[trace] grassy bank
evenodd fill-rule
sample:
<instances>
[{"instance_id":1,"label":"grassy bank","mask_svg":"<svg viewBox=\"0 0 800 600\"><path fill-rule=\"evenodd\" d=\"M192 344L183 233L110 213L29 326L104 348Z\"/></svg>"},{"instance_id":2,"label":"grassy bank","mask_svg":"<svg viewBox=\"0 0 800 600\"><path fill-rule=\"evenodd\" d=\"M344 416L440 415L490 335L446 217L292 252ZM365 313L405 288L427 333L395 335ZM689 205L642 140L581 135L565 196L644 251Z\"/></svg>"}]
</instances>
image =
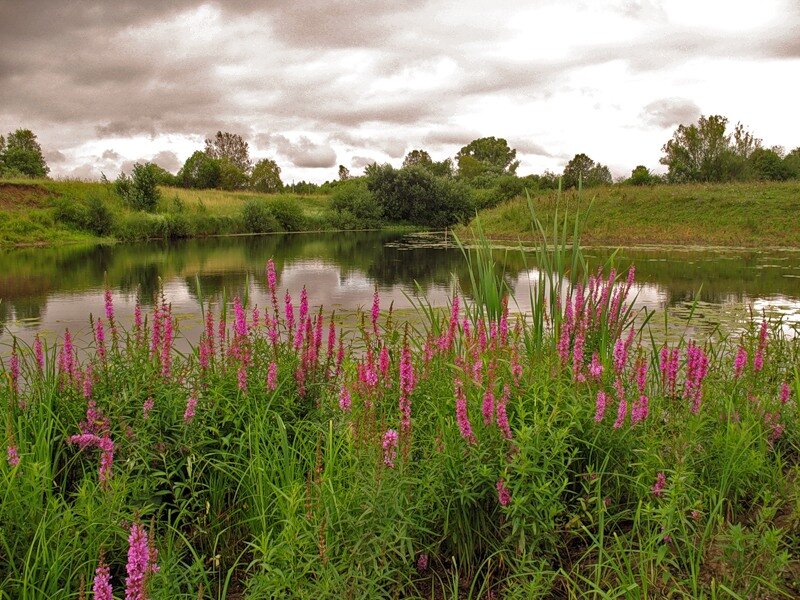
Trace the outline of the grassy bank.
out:
<instances>
[{"instance_id":1,"label":"grassy bank","mask_svg":"<svg viewBox=\"0 0 800 600\"><path fill-rule=\"evenodd\" d=\"M538 304L532 320L511 323L489 280L481 280L488 313L460 308L457 296L448 314L424 311L424 328L409 329L375 303L358 331L343 332L332 317L307 312L307 301L281 297L280 272L268 278L271 306L208 307L206 333L192 353L175 352L176 325L166 298L127 332L115 319L111 294L104 314L93 320L94 341L78 356L69 338L51 348L15 348L0 388L0 418L5 424L5 456L0 465L0 599L75 598L110 578L117 598L143 580L151 600L211 598L579 598L584 597L787 598L800 595L800 423L798 411L800 344L764 323L720 344L685 342L657 348L633 328L628 296L632 282L591 279L564 298L567 306Z\"/></svg>"},{"instance_id":2,"label":"grassy bank","mask_svg":"<svg viewBox=\"0 0 800 600\"><path fill-rule=\"evenodd\" d=\"M214 235L280 231L316 230L330 228L325 215L328 196L297 196L286 194L269 195L250 192L229 192L217 190L191 190L176 188L161 188L161 199L154 214L130 210L114 192L112 186L94 182L37 180L0 181L0 246L35 245L54 245L63 243L120 240L129 241L156 238L184 238Z\"/></svg>"},{"instance_id":3,"label":"grassy bank","mask_svg":"<svg viewBox=\"0 0 800 600\"><path fill-rule=\"evenodd\" d=\"M767 246L800 247L800 181L781 183L692 184L688 185L628 186L617 185L584 190L580 196L574 191L562 193L559 202L557 193L552 191L536 193L532 197L536 212L544 222L551 222L557 206L560 213L567 209L573 214L579 209L584 212L593 199L593 206L582 227L581 242L588 245L613 245L626 246L651 244L709 246L736 246L759 247ZM532 240L527 199L521 196L479 213L482 227L488 237L498 240Z\"/></svg>"}]
</instances>

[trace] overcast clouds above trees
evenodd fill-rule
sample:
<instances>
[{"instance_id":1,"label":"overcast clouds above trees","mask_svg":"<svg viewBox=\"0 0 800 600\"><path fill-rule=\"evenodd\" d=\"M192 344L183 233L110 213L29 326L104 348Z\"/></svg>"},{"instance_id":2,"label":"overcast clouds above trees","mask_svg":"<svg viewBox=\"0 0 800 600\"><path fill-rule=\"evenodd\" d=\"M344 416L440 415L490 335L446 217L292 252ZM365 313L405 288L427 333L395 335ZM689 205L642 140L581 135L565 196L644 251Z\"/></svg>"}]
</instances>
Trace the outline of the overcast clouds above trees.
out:
<instances>
[{"instance_id":1,"label":"overcast clouds above trees","mask_svg":"<svg viewBox=\"0 0 800 600\"><path fill-rule=\"evenodd\" d=\"M151 160L172 171L218 130L240 133L250 144L253 161L269 156L278 160L284 179L334 179L339 163L358 171L367 159L399 163L409 149L425 146L435 160L452 157L461 146L481 136L503 136L518 153L519 173L559 170L579 151L606 163L615 175L628 174L635 164L658 165L662 143L679 123L692 123L702 114L724 114L757 132L767 146L794 143L800 136L800 122L795 117L792 73L800 72L800 5L795 0L729 1L501 2L425 2L255 2L55 1L19 2L0 0L0 132L26 128L36 132L53 176L114 174L134 161Z\"/></svg>"}]
</instances>

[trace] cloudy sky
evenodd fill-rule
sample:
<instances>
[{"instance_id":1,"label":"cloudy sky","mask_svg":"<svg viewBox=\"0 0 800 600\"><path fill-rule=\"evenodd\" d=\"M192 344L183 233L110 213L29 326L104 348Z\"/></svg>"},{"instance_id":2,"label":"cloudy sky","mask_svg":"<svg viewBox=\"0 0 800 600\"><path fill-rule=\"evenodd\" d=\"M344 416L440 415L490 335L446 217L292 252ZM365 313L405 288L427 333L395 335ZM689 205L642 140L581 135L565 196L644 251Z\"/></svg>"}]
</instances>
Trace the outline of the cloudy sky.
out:
<instances>
[{"instance_id":1,"label":"cloudy sky","mask_svg":"<svg viewBox=\"0 0 800 600\"><path fill-rule=\"evenodd\" d=\"M250 142L251 156L276 158L285 181L335 179L338 163L356 172L372 161L400 164L407 150L425 147L436 160L450 156L474 138L493 135L506 138L518 152L521 174L561 169L570 156L583 151L621 176L640 163L659 170L660 149L678 123L690 123L702 114L721 114L744 124L768 145L800 146L797 83L800 78L800 0L497 0L363 1L337 0L228 0L215 2L146 0L0 0L0 132L29 127L38 135L54 176L90 178L114 176L137 160L151 160L174 172L194 150L202 149L204 138L219 129L239 133Z\"/></svg>"}]
</instances>

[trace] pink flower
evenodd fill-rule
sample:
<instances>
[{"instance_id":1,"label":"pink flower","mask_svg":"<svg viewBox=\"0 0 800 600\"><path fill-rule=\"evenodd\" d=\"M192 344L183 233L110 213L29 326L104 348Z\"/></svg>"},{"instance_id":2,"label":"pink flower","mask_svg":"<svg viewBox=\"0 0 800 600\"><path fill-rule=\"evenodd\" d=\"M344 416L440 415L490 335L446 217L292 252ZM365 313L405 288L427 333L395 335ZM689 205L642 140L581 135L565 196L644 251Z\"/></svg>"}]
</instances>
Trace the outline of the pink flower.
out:
<instances>
[{"instance_id":1,"label":"pink flower","mask_svg":"<svg viewBox=\"0 0 800 600\"><path fill-rule=\"evenodd\" d=\"M483 397L482 411L484 424L489 425L494 421L495 411L495 399L492 387L493 384L490 379L489 386L486 390Z\"/></svg>"},{"instance_id":2,"label":"pink flower","mask_svg":"<svg viewBox=\"0 0 800 600\"><path fill-rule=\"evenodd\" d=\"M247 390L247 369L245 365L240 365L237 371L237 382L239 390L243 392Z\"/></svg>"},{"instance_id":3,"label":"pink flower","mask_svg":"<svg viewBox=\"0 0 800 600\"><path fill-rule=\"evenodd\" d=\"M747 351L744 347L740 345L737 352L735 359L734 366L734 378L739 379L743 373L744 369L747 365L748 357Z\"/></svg>"},{"instance_id":4,"label":"pink flower","mask_svg":"<svg viewBox=\"0 0 800 600\"><path fill-rule=\"evenodd\" d=\"M147 600L146 589L146 581L149 574L157 571L158 567L155 562L156 554L155 550L151 549L147 533L141 525L134 523L130 528L128 557L126 568L127 575L125 600Z\"/></svg>"},{"instance_id":5,"label":"pink flower","mask_svg":"<svg viewBox=\"0 0 800 600\"><path fill-rule=\"evenodd\" d=\"M597 352L594 352L592 356L591 362L589 366L589 373L591 378L596 381L600 381L603 371L603 366L599 359L599 356Z\"/></svg>"},{"instance_id":6,"label":"pink flower","mask_svg":"<svg viewBox=\"0 0 800 600\"><path fill-rule=\"evenodd\" d=\"M786 404L790 397L791 391L789 386L787 382L782 382L780 389L780 393L779 397L782 404Z\"/></svg>"},{"instance_id":7,"label":"pink flower","mask_svg":"<svg viewBox=\"0 0 800 600\"><path fill-rule=\"evenodd\" d=\"M460 432L463 438L470 444L476 444L476 439L472 430L468 414L467 399L463 389L463 384L458 378L455 382L456 410L456 417Z\"/></svg>"},{"instance_id":8,"label":"pink flower","mask_svg":"<svg viewBox=\"0 0 800 600\"><path fill-rule=\"evenodd\" d=\"M17 448L14 444L7 446L7 462L9 466L13 468L19 465L20 459Z\"/></svg>"},{"instance_id":9,"label":"pink flower","mask_svg":"<svg viewBox=\"0 0 800 600\"><path fill-rule=\"evenodd\" d=\"M286 324L290 340L294 327L294 311L292 303L292 299L288 291L287 291L284 298L284 304Z\"/></svg>"},{"instance_id":10,"label":"pink flower","mask_svg":"<svg viewBox=\"0 0 800 600\"><path fill-rule=\"evenodd\" d=\"M241 301L237 295L234 299L233 305L234 311L234 333L237 338L242 338L247 336L247 328L246 315Z\"/></svg>"},{"instance_id":11,"label":"pink flower","mask_svg":"<svg viewBox=\"0 0 800 600\"><path fill-rule=\"evenodd\" d=\"M427 553L421 553L417 560L417 570L421 572L426 571L428 567L429 557Z\"/></svg>"},{"instance_id":12,"label":"pink flower","mask_svg":"<svg viewBox=\"0 0 800 600\"><path fill-rule=\"evenodd\" d=\"M154 406L154 400L152 397L148 397L143 404L143 417L146 421L149 417L149 414Z\"/></svg>"},{"instance_id":13,"label":"pink flower","mask_svg":"<svg viewBox=\"0 0 800 600\"><path fill-rule=\"evenodd\" d=\"M600 423L603 419L606 408L607 402L607 397L604 391L600 390L602 391L598 391L596 399L596 406L595 415L594 419L596 423Z\"/></svg>"},{"instance_id":14,"label":"pink flower","mask_svg":"<svg viewBox=\"0 0 800 600\"><path fill-rule=\"evenodd\" d=\"M684 397L692 401L691 412L696 415L699 411L702 399L702 386L708 370L708 359L703 350L694 344L694 342L690 342L687 348L687 370Z\"/></svg>"},{"instance_id":15,"label":"pink flower","mask_svg":"<svg viewBox=\"0 0 800 600\"><path fill-rule=\"evenodd\" d=\"M648 367L647 361L643 357L639 357L636 362L635 369L636 384L640 394L644 394L646 386Z\"/></svg>"},{"instance_id":16,"label":"pink flower","mask_svg":"<svg viewBox=\"0 0 800 600\"><path fill-rule=\"evenodd\" d=\"M106 288L104 294L105 308L105 312L107 319L113 326L114 316L114 311L112 293L110 289Z\"/></svg>"},{"instance_id":17,"label":"pink flower","mask_svg":"<svg viewBox=\"0 0 800 600\"><path fill-rule=\"evenodd\" d=\"M764 355L767 343L767 321L763 320L760 328L758 345L754 359L753 370L756 373L760 372L763 368L764 364Z\"/></svg>"},{"instance_id":18,"label":"pink flower","mask_svg":"<svg viewBox=\"0 0 800 600\"><path fill-rule=\"evenodd\" d=\"M267 280L273 306L276 316L278 312L277 291L277 280L274 262L271 257L267 264Z\"/></svg>"},{"instance_id":19,"label":"pink flower","mask_svg":"<svg viewBox=\"0 0 800 600\"><path fill-rule=\"evenodd\" d=\"M507 413L507 404L510 397L510 388L508 384L505 384L503 388L503 393L496 407L496 420L498 427L501 431L505 439L510 440L512 439L512 435L509 424Z\"/></svg>"},{"instance_id":20,"label":"pink flower","mask_svg":"<svg viewBox=\"0 0 800 600\"><path fill-rule=\"evenodd\" d=\"M613 425L613 429L619 429L624 424L627 413L627 403L624 397L619 398L619 402L616 421Z\"/></svg>"},{"instance_id":21,"label":"pink flower","mask_svg":"<svg viewBox=\"0 0 800 600\"><path fill-rule=\"evenodd\" d=\"M378 321L380 313L380 298L377 286L376 286L374 291L371 312L371 319L374 333L377 337L378 334Z\"/></svg>"},{"instance_id":22,"label":"pink flower","mask_svg":"<svg viewBox=\"0 0 800 600\"><path fill-rule=\"evenodd\" d=\"M349 412L351 408L351 394L346 386L342 385L339 395L339 406L341 410L345 412Z\"/></svg>"},{"instance_id":23,"label":"pink flower","mask_svg":"<svg viewBox=\"0 0 800 600\"><path fill-rule=\"evenodd\" d=\"M393 429L389 429L384 433L382 445L384 453L384 464L390 468L394 468L397 453L398 437L398 433Z\"/></svg>"},{"instance_id":24,"label":"pink flower","mask_svg":"<svg viewBox=\"0 0 800 600\"><path fill-rule=\"evenodd\" d=\"M498 501L500 505L504 507L509 505L511 501L511 495L510 491L506 486L502 478L496 482L496 487L498 494Z\"/></svg>"},{"instance_id":25,"label":"pink flower","mask_svg":"<svg viewBox=\"0 0 800 600\"><path fill-rule=\"evenodd\" d=\"M134 326L137 336L137 340L143 326L143 321L142 316L141 305L137 297L134 312Z\"/></svg>"},{"instance_id":26,"label":"pink flower","mask_svg":"<svg viewBox=\"0 0 800 600\"><path fill-rule=\"evenodd\" d=\"M401 351L399 372L400 384L400 390L399 407L401 415L401 430L408 431L411 426L411 401L410 397L415 387L416 383L409 344L406 340Z\"/></svg>"},{"instance_id":27,"label":"pink flower","mask_svg":"<svg viewBox=\"0 0 800 600\"><path fill-rule=\"evenodd\" d=\"M647 418L649 411L649 400L646 395L642 394L637 401L634 402L631 412L631 425L633 426Z\"/></svg>"},{"instance_id":28,"label":"pink flower","mask_svg":"<svg viewBox=\"0 0 800 600\"><path fill-rule=\"evenodd\" d=\"M185 424L189 424L195 416L198 399L196 392L192 392L187 400L185 411L183 416L183 420Z\"/></svg>"},{"instance_id":29,"label":"pink flower","mask_svg":"<svg viewBox=\"0 0 800 600\"><path fill-rule=\"evenodd\" d=\"M267 382L267 387L270 391L274 391L277 386L277 382L278 366L273 360L268 367Z\"/></svg>"},{"instance_id":30,"label":"pink flower","mask_svg":"<svg viewBox=\"0 0 800 600\"><path fill-rule=\"evenodd\" d=\"M304 286L301 291L301 294L299 310L299 323L304 324L308 316L308 295L306 287Z\"/></svg>"},{"instance_id":31,"label":"pink flower","mask_svg":"<svg viewBox=\"0 0 800 600\"><path fill-rule=\"evenodd\" d=\"M84 374L83 387L83 394L84 398L88 400L92 396L93 388L93 382L92 375L91 366L89 366Z\"/></svg>"},{"instance_id":32,"label":"pink flower","mask_svg":"<svg viewBox=\"0 0 800 600\"><path fill-rule=\"evenodd\" d=\"M18 393L19 389L19 382L20 370L19 357L18 357L16 345L14 345L10 359L9 366L11 381L11 388L13 393Z\"/></svg>"},{"instance_id":33,"label":"pink flower","mask_svg":"<svg viewBox=\"0 0 800 600\"><path fill-rule=\"evenodd\" d=\"M662 471L657 474L656 480L654 484L651 489L652 494L657 497L662 497L663 493L666 483L666 476Z\"/></svg>"},{"instance_id":34,"label":"pink flower","mask_svg":"<svg viewBox=\"0 0 800 600\"><path fill-rule=\"evenodd\" d=\"M388 383L390 363L390 359L388 350L385 345L381 347L379 355L379 369L382 377L384 381Z\"/></svg>"},{"instance_id":35,"label":"pink flower","mask_svg":"<svg viewBox=\"0 0 800 600\"><path fill-rule=\"evenodd\" d=\"M111 584L111 580L110 569L101 556L99 563L96 569L92 587L94 600L113 600L113 590Z\"/></svg>"},{"instance_id":36,"label":"pink flower","mask_svg":"<svg viewBox=\"0 0 800 600\"><path fill-rule=\"evenodd\" d=\"M38 334L37 334L34 341L34 349L35 359L38 367L41 372L44 369L45 363L43 347L41 340Z\"/></svg>"},{"instance_id":37,"label":"pink flower","mask_svg":"<svg viewBox=\"0 0 800 600\"><path fill-rule=\"evenodd\" d=\"M102 487L107 488L112 476L112 469L114 453L114 444L110 437L107 435L100 439L98 446L101 450L101 454L99 466L99 480Z\"/></svg>"}]
</instances>

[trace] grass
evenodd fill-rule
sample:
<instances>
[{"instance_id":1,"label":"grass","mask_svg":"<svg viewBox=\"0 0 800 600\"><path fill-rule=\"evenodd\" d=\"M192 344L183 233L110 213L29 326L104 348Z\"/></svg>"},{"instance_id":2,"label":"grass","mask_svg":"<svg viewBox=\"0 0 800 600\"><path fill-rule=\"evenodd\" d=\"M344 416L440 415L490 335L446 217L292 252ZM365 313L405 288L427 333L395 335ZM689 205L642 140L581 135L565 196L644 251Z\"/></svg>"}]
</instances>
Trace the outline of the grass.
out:
<instances>
[{"instance_id":1,"label":"grass","mask_svg":"<svg viewBox=\"0 0 800 600\"><path fill-rule=\"evenodd\" d=\"M281 205L285 214L293 215L292 228L307 230L330 229L326 217L328 196L301 196L285 194L262 194L251 192L229 192L218 190L191 190L176 188L161 188L162 197L154 214L131 211L112 190L112 186L94 182L46 180L9 180L0 182L0 246L41 246L67 243L160 238L195 237L222 234L250 233L241 215L245 204L254 201L263 202L274 210ZM278 228L286 229L286 223L279 223Z\"/></svg>"},{"instance_id":2,"label":"grass","mask_svg":"<svg viewBox=\"0 0 800 600\"><path fill-rule=\"evenodd\" d=\"M586 286L569 285L556 303L546 298L536 311L550 326L511 321L493 292L482 297L495 308L457 312L426 310L427 325L416 329L376 305L355 330L343 331L335 318L294 305L292 318L285 317L278 272L271 306L259 308L257 324L246 298L206 309L207 331L190 353L176 352L168 299L158 298L146 318L128 329L113 321L113 305L92 322L94 340L76 351L67 340L41 351L16 345L19 370L6 360L0 403L7 455L0 463L0 599L75 598L90 588L101 557L109 566L116 597L123 597L132 525L143 526L159 569L146 575L149 599L244 598L603 598L636 597L713 598L792 598L800 593L800 429L800 340L783 337L777 324L714 343L682 341L662 350L633 329L626 284L565 268L561 274ZM578 264L579 245L556 247L544 240L552 264ZM491 275L491 253L476 253L470 263L474 279ZM676 356L674 377L661 371L661 353ZM733 356L741 347L749 358L740 373L734 371ZM69 441L79 433L94 435L86 448ZM608 396L604 413L596 402L600 391Z\"/></svg>"},{"instance_id":3,"label":"grass","mask_svg":"<svg viewBox=\"0 0 800 600\"><path fill-rule=\"evenodd\" d=\"M557 210L584 211L593 200L593 207L582 226L581 241L587 245L631 246L636 245L668 245L760 247L800 247L800 226L796 217L800 212L800 181L780 183L751 183L664 185L639 187L618 185L584 190L581 195L573 191L562 193L559 199L557 192L536 192L532 199L536 212L544 222L551 222ZM537 236L530 231L528 201L522 196L481 212L479 216L486 236L496 240L536 240Z\"/></svg>"}]
</instances>

